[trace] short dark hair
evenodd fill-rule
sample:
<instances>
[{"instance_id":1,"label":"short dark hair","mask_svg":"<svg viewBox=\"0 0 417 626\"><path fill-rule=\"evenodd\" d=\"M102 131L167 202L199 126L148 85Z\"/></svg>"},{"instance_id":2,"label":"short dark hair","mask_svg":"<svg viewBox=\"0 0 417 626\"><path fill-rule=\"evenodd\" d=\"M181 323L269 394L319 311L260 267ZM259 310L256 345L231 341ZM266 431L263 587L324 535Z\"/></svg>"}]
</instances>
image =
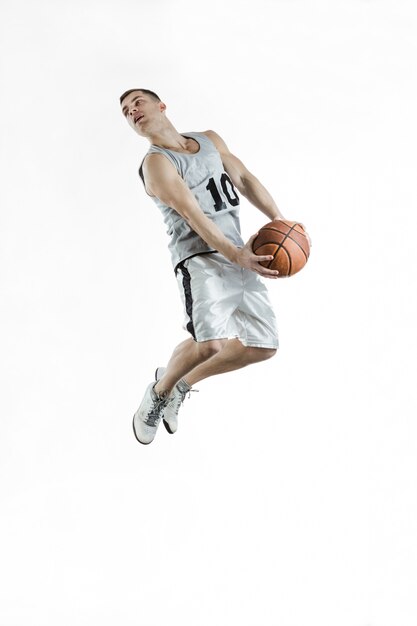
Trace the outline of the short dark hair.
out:
<instances>
[{"instance_id":1,"label":"short dark hair","mask_svg":"<svg viewBox=\"0 0 417 626\"><path fill-rule=\"evenodd\" d=\"M159 101L161 101L158 95L154 92L150 90L141 88L136 88L134 89L130 89L123 93L120 97L120 104L122 103L123 99L129 95L131 93L136 91L140 91L151 96L154 100Z\"/></svg>"}]
</instances>

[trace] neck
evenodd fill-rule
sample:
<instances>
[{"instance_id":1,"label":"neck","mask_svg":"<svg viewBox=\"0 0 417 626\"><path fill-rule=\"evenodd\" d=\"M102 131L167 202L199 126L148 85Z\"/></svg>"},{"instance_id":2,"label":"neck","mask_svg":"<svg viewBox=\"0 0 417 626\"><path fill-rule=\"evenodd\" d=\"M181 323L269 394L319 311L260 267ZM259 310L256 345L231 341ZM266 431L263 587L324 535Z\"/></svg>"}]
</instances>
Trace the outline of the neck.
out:
<instances>
[{"instance_id":1,"label":"neck","mask_svg":"<svg viewBox=\"0 0 417 626\"><path fill-rule=\"evenodd\" d=\"M152 133L147 137L151 144L161 147L177 151L186 150L190 141L179 133L169 121L168 124Z\"/></svg>"}]
</instances>

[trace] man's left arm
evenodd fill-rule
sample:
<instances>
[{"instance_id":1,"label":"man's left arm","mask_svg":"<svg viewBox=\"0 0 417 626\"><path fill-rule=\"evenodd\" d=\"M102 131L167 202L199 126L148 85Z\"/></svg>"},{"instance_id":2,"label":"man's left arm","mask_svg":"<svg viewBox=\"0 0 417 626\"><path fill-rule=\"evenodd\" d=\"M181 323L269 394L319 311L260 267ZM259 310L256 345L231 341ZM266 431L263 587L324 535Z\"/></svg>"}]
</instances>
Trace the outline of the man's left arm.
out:
<instances>
[{"instance_id":1,"label":"man's left arm","mask_svg":"<svg viewBox=\"0 0 417 626\"><path fill-rule=\"evenodd\" d=\"M244 197L252 204L266 215L270 220L277 219L285 219L272 197L264 186L260 182L245 166L235 155L231 153L223 139L218 134L211 130L209 130L204 133L215 145L220 154L225 170L231 178L233 184Z\"/></svg>"},{"instance_id":2,"label":"man's left arm","mask_svg":"<svg viewBox=\"0 0 417 626\"><path fill-rule=\"evenodd\" d=\"M266 189L260 182L245 166L235 155L231 153L223 139L218 134L211 130L203 132L215 145L220 154L225 170L229 175L234 185L243 196L247 198L250 202L267 216L271 221L275 219L282 220L286 219L280 211L272 197ZM311 239L303 224L300 223L304 230L311 247Z\"/></svg>"}]
</instances>

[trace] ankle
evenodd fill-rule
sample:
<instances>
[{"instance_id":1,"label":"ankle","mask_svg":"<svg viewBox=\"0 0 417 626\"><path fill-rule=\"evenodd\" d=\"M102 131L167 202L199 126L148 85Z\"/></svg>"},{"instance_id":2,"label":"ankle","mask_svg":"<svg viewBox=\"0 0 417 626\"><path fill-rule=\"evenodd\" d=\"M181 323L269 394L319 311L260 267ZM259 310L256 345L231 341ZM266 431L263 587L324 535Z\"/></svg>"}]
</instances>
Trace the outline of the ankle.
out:
<instances>
[{"instance_id":1,"label":"ankle","mask_svg":"<svg viewBox=\"0 0 417 626\"><path fill-rule=\"evenodd\" d=\"M177 387L182 391L189 392L187 391L191 390L191 386L185 378L181 378L177 383Z\"/></svg>"},{"instance_id":2,"label":"ankle","mask_svg":"<svg viewBox=\"0 0 417 626\"><path fill-rule=\"evenodd\" d=\"M169 396L171 391L172 390L167 390L163 384L161 384L161 380L160 380L155 383L155 384L153 388L154 392L161 398L165 398Z\"/></svg>"}]
</instances>

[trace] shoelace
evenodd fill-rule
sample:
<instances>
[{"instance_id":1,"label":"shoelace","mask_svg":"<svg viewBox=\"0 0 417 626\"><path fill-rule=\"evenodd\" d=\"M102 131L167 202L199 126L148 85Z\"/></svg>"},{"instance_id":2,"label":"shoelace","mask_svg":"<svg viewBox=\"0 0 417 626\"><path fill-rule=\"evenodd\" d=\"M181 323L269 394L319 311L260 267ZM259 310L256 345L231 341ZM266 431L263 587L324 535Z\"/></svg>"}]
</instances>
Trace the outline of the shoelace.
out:
<instances>
[{"instance_id":1,"label":"shoelace","mask_svg":"<svg viewBox=\"0 0 417 626\"><path fill-rule=\"evenodd\" d=\"M181 405L184 401L186 396L187 396L187 394L189 399L191 395L191 392L199 392L199 390L190 388L189 390L182 390L177 387L178 391L179 391L180 395L176 400L174 407L175 411L178 413L179 409ZM175 396L171 398L171 403L174 399L175 401Z\"/></svg>"},{"instance_id":2,"label":"shoelace","mask_svg":"<svg viewBox=\"0 0 417 626\"><path fill-rule=\"evenodd\" d=\"M157 396L158 397L154 400L150 410L149 411L146 418L145 423L150 426L155 427L161 417L161 413L163 409L166 405L168 399Z\"/></svg>"}]
</instances>

